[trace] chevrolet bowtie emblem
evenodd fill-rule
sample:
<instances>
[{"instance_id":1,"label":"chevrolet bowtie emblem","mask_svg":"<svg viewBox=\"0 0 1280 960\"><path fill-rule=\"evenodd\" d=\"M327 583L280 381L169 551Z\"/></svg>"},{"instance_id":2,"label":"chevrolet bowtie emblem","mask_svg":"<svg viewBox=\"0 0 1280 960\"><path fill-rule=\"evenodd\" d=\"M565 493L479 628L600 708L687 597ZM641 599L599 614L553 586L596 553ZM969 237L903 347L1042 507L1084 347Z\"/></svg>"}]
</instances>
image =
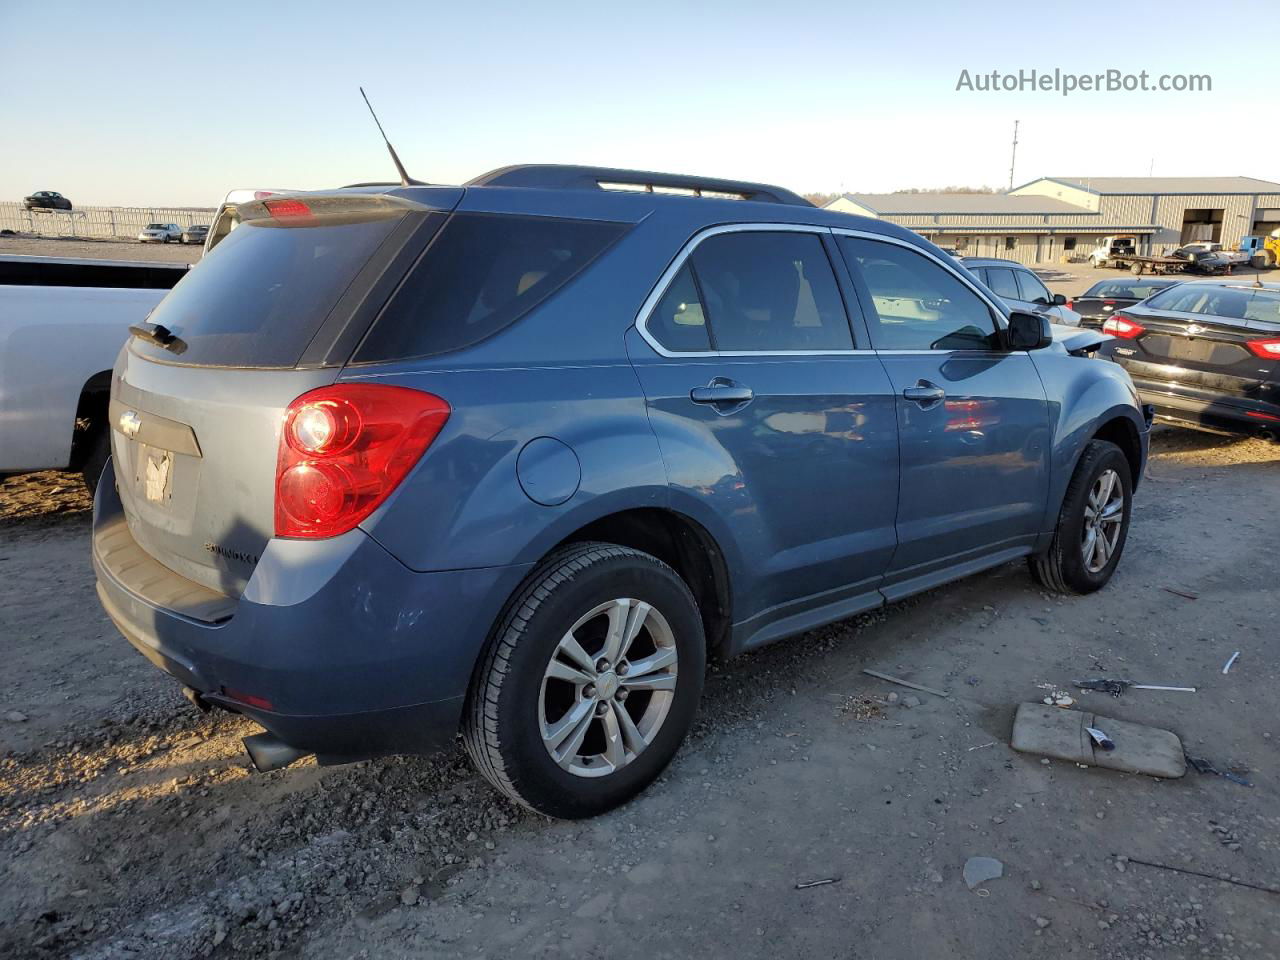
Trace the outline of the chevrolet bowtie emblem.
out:
<instances>
[{"instance_id":1,"label":"chevrolet bowtie emblem","mask_svg":"<svg viewBox=\"0 0 1280 960\"><path fill-rule=\"evenodd\" d=\"M132 439L136 436L140 429L141 425L141 419L135 411L130 410L123 413L119 418L118 425L122 433L127 437Z\"/></svg>"}]
</instances>

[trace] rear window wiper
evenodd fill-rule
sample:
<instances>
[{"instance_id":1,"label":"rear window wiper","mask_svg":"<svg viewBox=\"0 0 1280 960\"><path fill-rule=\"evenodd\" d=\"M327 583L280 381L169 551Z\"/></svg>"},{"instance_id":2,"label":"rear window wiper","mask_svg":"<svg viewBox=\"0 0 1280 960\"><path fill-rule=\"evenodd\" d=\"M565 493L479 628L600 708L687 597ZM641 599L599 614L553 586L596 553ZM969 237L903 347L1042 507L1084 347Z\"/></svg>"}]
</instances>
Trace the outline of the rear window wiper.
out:
<instances>
[{"instance_id":1,"label":"rear window wiper","mask_svg":"<svg viewBox=\"0 0 1280 960\"><path fill-rule=\"evenodd\" d=\"M164 325L147 322L138 324L132 325L128 328L131 335L141 339L177 354L183 353L187 348L187 343L174 334Z\"/></svg>"}]
</instances>

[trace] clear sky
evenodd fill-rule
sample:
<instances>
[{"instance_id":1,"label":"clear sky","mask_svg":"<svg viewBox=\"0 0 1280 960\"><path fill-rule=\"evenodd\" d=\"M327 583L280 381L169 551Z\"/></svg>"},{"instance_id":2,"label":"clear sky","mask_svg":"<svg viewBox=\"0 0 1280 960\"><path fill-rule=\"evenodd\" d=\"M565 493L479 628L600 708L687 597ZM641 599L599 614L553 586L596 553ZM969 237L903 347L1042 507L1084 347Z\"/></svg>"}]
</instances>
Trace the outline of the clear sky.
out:
<instances>
[{"instance_id":1,"label":"clear sky","mask_svg":"<svg viewBox=\"0 0 1280 960\"><path fill-rule=\"evenodd\" d=\"M1021 120L1015 182L1047 175L1247 175L1280 181L1280 66L1275 47L1280 11L1273 0L1107 4L1009 3L706 0L622 5L537 0L460 3L313 0L305 3L0 0L0 199L16 199L36 189L59 190L78 204L213 205L233 186L319 188L394 174L356 88L364 84L411 175L434 182L460 182L489 169L517 162L574 162L779 182L800 192L874 192L955 184L1008 186L1012 122ZM957 92L959 75L1031 69L1085 73L1118 70L1212 75L1209 93Z\"/></svg>"}]
</instances>

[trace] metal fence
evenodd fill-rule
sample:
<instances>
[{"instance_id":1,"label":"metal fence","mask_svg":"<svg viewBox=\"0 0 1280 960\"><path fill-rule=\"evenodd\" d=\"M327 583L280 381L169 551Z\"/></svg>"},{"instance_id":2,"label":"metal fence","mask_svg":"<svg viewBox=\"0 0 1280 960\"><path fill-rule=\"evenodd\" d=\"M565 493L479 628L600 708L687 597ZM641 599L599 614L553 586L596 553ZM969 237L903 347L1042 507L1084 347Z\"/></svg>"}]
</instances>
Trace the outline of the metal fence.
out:
<instances>
[{"instance_id":1,"label":"metal fence","mask_svg":"<svg viewBox=\"0 0 1280 960\"><path fill-rule=\"evenodd\" d=\"M0 230L9 230L22 234L51 237L112 239L117 238L133 238L150 223L174 223L183 228L196 224L209 224L216 209L212 208L187 208L87 207L70 210L26 210L22 203L0 202Z\"/></svg>"}]
</instances>

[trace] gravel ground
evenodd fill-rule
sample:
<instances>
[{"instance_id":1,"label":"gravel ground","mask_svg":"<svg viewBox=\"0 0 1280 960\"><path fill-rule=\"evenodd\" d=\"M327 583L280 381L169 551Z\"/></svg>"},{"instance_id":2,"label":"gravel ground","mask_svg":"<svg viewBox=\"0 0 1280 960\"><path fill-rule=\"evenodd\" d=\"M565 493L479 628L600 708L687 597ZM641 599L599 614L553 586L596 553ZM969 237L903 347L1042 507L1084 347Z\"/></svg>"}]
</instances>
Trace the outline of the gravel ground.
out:
<instances>
[{"instance_id":1,"label":"gravel ground","mask_svg":"<svg viewBox=\"0 0 1280 960\"><path fill-rule=\"evenodd\" d=\"M30 236L0 236L0 255L46 256L51 257L76 257L99 259L193 263L200 259L202 248L198 245L144 243L123 240L59 239Z\"/></svg>"},{"instance_id":2,"label":"gravel ground","mask_svg":"<svg viewBox=\"0 0 1280 960\"><path fill-rule=\"evenodd\" d=\"M1078 956L1108 958L1272 957L1280 955L1280 637L1275 628L1274 517L1280 509L1280 446L1160 430L1148 479L1139 493L1128 550L1112 585L1088 599L1046 596L1016 563L713 668L698 728L663 778L633 804L587 823L550 822L506 803L469 769L460 752L320 769L311 760L268 775L251 774L238 741L253 725L229 715L203 717L117 635L96 604L87 552L88 502L69 475L43 474L0 483L0 848L0 956L103 958L265 957L682 957L696 954L865 958ZM1187 749L1247 778L1252 787L1204 774L1167 782L1017 754L1006 746L1015 705L1045 696L1044 685L1071 690L1085 710L1177 731ZM1199 688L1195 694L1130 691L1118 699L1073 691L1072 679L1100 674ZM1004 876L968 890L960 869L974 855L1000 859ZM861 673L868 666L951 692L947 700L894 687ZM1225 677L1221 667L1237 649L1242 655Z\"/></svg>"}]
</instances>

